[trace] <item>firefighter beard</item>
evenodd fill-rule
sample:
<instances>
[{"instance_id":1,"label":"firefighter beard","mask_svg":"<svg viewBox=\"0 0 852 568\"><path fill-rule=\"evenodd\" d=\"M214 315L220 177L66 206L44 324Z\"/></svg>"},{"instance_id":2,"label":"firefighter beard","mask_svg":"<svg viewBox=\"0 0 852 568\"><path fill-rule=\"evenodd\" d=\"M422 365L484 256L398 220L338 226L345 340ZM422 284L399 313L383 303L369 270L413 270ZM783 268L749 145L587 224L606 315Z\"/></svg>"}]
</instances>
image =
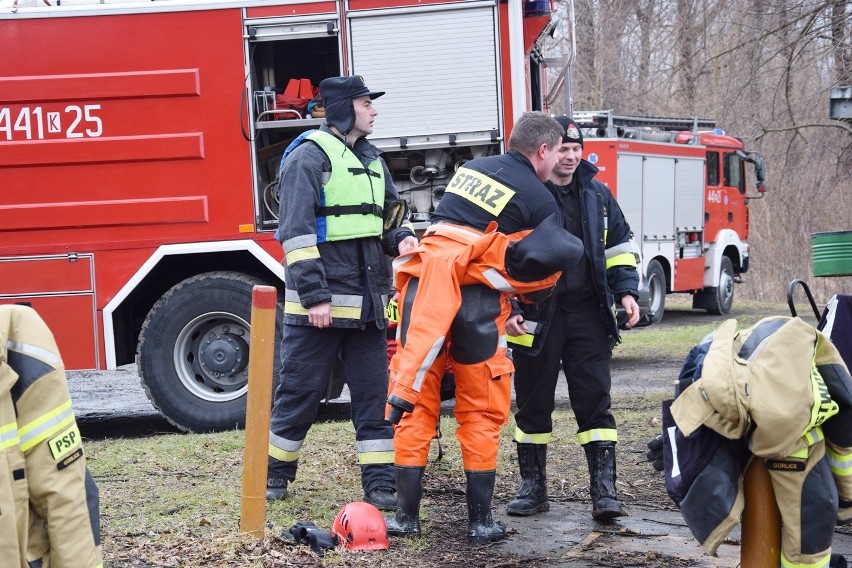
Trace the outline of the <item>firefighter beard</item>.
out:
<instances>
[{"instance_id":1,"label":"firefighter beard","mask_svg":"<svg viewBox=\"0 0 852 568\"><path fill-rule=\"evenodd\" d=\"M508 246L531 232L524 231L507 235L491 231L483 234L469 228L442 223L430 227L415 252L394 261L396 287L400 292L400 325L397 331L398 350L390 363L390 391L388 399L388 419L395 424L394 445L396 466L425 467L430 444L435 435L440 409L440 385L448 357L453 367L456 385L454 414L458 424L456 436L461 446L464 469L470 472L495 470L500 430L507 422L510 407L512 363L507 354L505 324L511 310L510 296L550 292L562 272L556 272L536 281L520 281L510 276L505 264Z\"/></svg>"}]
</instances>

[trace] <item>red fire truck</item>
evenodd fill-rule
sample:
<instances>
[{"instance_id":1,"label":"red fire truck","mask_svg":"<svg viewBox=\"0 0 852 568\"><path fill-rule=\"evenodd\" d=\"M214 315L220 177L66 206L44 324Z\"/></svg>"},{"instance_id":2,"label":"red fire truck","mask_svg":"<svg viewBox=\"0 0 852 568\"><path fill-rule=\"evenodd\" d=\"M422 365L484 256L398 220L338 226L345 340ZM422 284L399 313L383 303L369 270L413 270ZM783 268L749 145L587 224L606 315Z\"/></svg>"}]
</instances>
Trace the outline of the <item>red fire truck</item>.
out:
<instances>
[{"instance_id":1,"label":"red fire truck","mask_svg":"<svg viewBox=\"0 0 852 568\"><path fill-rule=\"evenodd\" d=\"M425 222L455 166L474 157L504 151L510 127L522 110L543 108L542 53L538 42L551 30L549 2L476 0L175 0L147 2L99 0L0 0L0 302L31 304L53 329L68 369L110 369L136 361L144 387L156 408L170 421L185 430L206 431L242 425L245 417L251 288L258 284L283 285L282 248L272 236L277 226L276 177L281 154L293 137L322 122L302 109L279 104L292 84L312 90L326 76L361 73L373 88L388 91L378 106L380 116L371 141L383 150L400 188L413 205L415 220ZM344 380L336 374L328 396L339 394Z\"/></svg>"},{"instance_id":2,"label":"red fire truck","mask_svg":"<svg viewBox=\"0 0 852 568\"><path fill-rule=\"evenodd\" d=\"M742 141L719 130L713 120L620 116L606 110L573 113L585 134L584 155L601 170L597 177L611 189L624 213L641 251L642 267L649 292L649 311L652 322L663 317L666 293L691 293L693 307L717 314L729 313L734 299L734 281L749 269L749 247L747 243L749 227L748 201L764 195L764 161L759 153L746 151ZM753 166L753 181L747 183L746 164Z\"/></svg>"}]
</instances>

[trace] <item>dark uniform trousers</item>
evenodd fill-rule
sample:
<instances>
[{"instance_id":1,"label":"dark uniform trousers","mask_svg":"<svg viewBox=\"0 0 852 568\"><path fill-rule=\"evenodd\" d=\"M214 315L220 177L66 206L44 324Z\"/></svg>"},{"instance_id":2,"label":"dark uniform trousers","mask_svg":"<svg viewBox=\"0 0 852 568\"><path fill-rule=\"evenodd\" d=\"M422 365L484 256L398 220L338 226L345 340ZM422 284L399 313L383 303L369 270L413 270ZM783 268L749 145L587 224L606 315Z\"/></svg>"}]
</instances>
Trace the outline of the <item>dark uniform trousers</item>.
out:
<instances>
[{"instance_id":1,"label":"dark uniform trousers","mask_svg":"<svg viewBox=\"0 0 852 568\"><path fill-rule=\"evenodd\" d=\"M533 357L518 352L513 353L516 369L514 380L518 410L515 416L517 427L526 434L548 434L552 432L552 416L560 359L568 383L570 403L578 424L578 434L603 429L616 429L615 421L610 411L611 399L609 394L611 383L610 368L611 348L607 329L602 319L599 305L580 312L567 312L559 309L558 305L540 353Z\"/></svg>"},{"instance_id":2,"label":"dark uniform trousers","mask_svg":"<svg viewBox=\"0 0 852 568\"><path fill-rule=\"evenodd\" d=\"M392 426L384 418L384 414L388 383L386 330L377 328L374 324L367 324L366 328L318 328L311 326L285 325L282 343L282 366L271 419L271 436L279 438L271 440L271 446L285 446L289 451L285 454L293 459L284 461L270 457L268 475L294 481L296 474L299 449L316 417L321 402L327 391L330 376L337 359L336 354L341 353L346 364L348 385L350 390L352 419L355 425L363 491L367 493L379 487L396 487L392 446L393 433Z\"/></svg>"}]
</instances>

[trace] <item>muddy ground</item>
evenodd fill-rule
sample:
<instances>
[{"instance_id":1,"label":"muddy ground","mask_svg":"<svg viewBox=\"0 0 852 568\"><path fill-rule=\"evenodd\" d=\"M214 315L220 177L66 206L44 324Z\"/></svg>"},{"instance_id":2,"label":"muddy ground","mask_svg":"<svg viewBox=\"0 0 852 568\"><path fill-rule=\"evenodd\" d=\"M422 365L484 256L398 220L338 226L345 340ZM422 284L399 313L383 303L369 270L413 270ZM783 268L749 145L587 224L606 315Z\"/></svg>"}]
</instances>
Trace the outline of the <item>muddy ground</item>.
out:
<instances>
[{"instance_id":1,"label":"muddy ground","mask_svg":"<svg viewBox=\"0 0 852 568\"><path fill-rule=\"evenodd\" d=\"M643 440L619 443L619 490L630 514L613 524L593 522L585 483L575 478L586 474L581 453L572 457L574 471L550 471L549 488L552 506L548 512L531 517L508 517L504 505L515 496L516 482L509 471L498 483L494 499L494 515L508 527L509 538L486 547L470 548L464 537L465 514L462 477L454 470L448 478L427 469L423 507L430 512L423 528L431 538L418 556L427 565L453 567L553 566L566 568L648 566L671 567L735 567L740 565L740 529L735 529L720 548L717 557L707 556L691 535L680 514L666 494L662 477L643 462ZM84 436L103 439L177 431L156 413L139 385L135 367L131 364L105 376L97 373L70 373L69 380L76 410ZM615 358L613 369L613 395L624 400L654 392L670 392L682 360L650 357L641 361ZM671 327L719 323L730 316L789 315L785 312L740 302L729 316L712 316L677 305L669 309L659 327ZM269 562L263 566L307 566L328 564L311 554L275 540L264 544ZM852 531L839 528L835 534L834 550L852 559ZM348 419L348 409L345 399L326 408L326 417ZM332 565L369 566L368 558L337 556ZM567 390L562 382L557 397L559 408L568 409Z\"/></svg>"}]
</instances>

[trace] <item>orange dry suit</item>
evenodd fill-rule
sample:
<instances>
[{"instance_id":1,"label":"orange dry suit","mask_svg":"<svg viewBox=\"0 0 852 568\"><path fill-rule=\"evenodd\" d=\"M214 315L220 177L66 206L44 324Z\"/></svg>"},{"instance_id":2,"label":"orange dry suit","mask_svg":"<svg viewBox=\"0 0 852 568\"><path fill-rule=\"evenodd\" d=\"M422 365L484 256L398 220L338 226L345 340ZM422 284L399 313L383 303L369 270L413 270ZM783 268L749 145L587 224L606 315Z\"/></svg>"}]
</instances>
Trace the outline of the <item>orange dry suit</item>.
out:
<instances>
[{"instance_id":1,"label":"orange dry suit","mask_svg":"<svg viewBox=\"0 0 852 568\"><path fill-rule=\"evenodd\" d=\"M829 566L834 525L849 522L852 511L852 380L836 348L827 337L798 318L774 317L763 319L753 327L738 333L735 319L723 323L713 335L693 382L686 385L668 410L664 404L664 455L668 492L679 505L688 526L707 552L713 554L739 520L744 506L742 477L750 455L765 458L783 523L780 565L784 568L821 568Z\"/></svg>"},{"instance_id":2,"label":"orange dry suit","mask_svg":"<svg viewBox=\"0 0 852 568\"><path fill-rule=\"evenodd\" d=\"M505 323L511 311L509 299L512 295L552 290L563 268L575 265L583 251L581 242L564 230L556 201L538 177L529 159L513 149L505 154L474 159L459 168L448 183L443 197L432 217L433 223L413 253L395 260L395 288L401 292L400 323L397 329L398 350L392 360L388 404L388 420L398 424L394 433L395 465L425 467L440 408L440 383L448 357L453 367L455 378L455 416L459 424L455 434L461 445L465 471L494 471L501 427L507 422L511 392L510 375L514 368L507 356Z\"/></svg>"},{"instance_id":3,"label":"orange dry suit","mask_svg":"<svg viewBox=\"0 0 852 568\"><path fill-rule=\"evenodd\" d=\"M33 309L18 305L1 305L0 310L0 463L0 556L3 566L18 566L22 568L93 568L102 566L97 488L87 468L67 386L63 363L50 330Z\"/></svg>"}]
</instances>

